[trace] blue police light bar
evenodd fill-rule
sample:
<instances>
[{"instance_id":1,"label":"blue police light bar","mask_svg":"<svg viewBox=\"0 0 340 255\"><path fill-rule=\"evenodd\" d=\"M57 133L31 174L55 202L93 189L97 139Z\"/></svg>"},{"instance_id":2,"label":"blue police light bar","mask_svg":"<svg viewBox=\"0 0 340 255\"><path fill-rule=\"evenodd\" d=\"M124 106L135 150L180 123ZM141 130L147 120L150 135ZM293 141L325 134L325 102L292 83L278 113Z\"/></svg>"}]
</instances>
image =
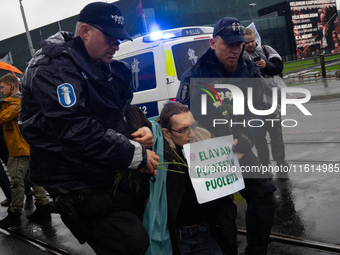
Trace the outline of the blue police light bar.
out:
<instances>
[{"instance_id":1,"label":"blue police light bar","mask_svg":"<svg viewBox=\"0 0 340 255\"><path fill-rule=\"evenodd\" d=\"M169 39L175 37L175 35L171 33L165 33L162 38L165 39Z\"/></svg>"},{"instance_id":2,"label":"blue police light bar","mask_svg":"<svg viewBox=\"0 0 340 255\"><path fill-rule=\"evenodd\" d=\"M201 28L195 27L189 27L187 28L183 28L173 29L161 31L156 31L143 37L143 42L149 43L150 42L154 42L159 40L163 40L176 38L181 37L198 35L205 34L212 34L213 30L213 28L209 27L199 27Z\"/></svg>"},{"instance_id":3,"label":"blue police light bar","mask_svg":"<svg viewBox=\"0 0 340 255\"><path fill-rule=\"evenodd\" d=\"M174 37L176 36L172 33L164 33L160 31L155 31L150 34L150 39L153 41L155 41L163 39L169 39Z\"/></svg>"},{"instance_id":4,"label":"blue police light bar","mask_svg":"<svg viewBox=\"0 0 340 255\"><path fill-rule=\"evenodd\" d=\"M153 41L155 41L161 39L163 37L163 33L160 31L154 31L156 32L152 32L150 35L150 39Z\"/></svg>"}]
</instances>

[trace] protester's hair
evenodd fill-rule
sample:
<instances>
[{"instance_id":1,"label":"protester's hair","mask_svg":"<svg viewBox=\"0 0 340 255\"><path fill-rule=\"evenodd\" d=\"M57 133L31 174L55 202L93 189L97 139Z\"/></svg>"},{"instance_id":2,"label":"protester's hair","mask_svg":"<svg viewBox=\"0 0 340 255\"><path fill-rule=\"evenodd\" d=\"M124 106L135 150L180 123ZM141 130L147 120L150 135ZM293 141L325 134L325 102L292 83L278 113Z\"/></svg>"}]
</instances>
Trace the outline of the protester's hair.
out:
<instances>
[{"instance_id":1,"label":"protester's hair","mask_svg":"<svg viewBox=\"0 0 340 255\"><path fill-rule=\"evenodd\" d=\"M250 35L255 34L254 30L250 29L252 28L246 27L245 30L245 35Z\"/></svg>"},{"instance_id":2,"label":"protester's hair","mask_svg":"<svg viewBox=\"0 0 340 255\"><path fill-rule=\"evenodd\" d=\"M16 88L19 88L19 82L18 78L14 75L10 73L9 73L5 75L0 78L0 82L3 82L8 85L14 84L15 89Z\"/></svg>"},{"instance_id":3,"label":"protester's hair","mask_svg":"<svg viewBox=\"0 0 340 255\"><path fill-rule=\"evenodd\" d=\"M163 128L171 128L170 118L174 115L183 113L188 112L189 112L189 109L184 105L178 102L174 102L168 101L170 102L165 103L160 115L160 124L162 127Z\"/></svg>"}]
</instances>

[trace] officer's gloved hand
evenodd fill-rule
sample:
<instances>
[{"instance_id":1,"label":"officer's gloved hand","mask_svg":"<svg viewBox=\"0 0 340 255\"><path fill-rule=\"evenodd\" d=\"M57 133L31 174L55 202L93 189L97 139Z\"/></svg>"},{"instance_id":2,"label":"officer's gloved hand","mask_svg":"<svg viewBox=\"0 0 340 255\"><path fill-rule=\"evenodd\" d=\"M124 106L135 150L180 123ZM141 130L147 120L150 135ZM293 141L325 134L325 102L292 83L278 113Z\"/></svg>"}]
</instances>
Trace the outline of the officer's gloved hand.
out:
<instances>
[{"instance_id":1,"label":"officer's gloved hand","mask_svg":"<svg viewBox=\"0 0 340 255\"><path fill-rule=\"evenodd\" d=\"M234 135L234 138L239 140L238 141L237 144L233 147L233 151L236 152L244 154L252 148L253 146L251 139L247 136L243 134L237 134L239 135Z\"/></svg>"}]
</instances>

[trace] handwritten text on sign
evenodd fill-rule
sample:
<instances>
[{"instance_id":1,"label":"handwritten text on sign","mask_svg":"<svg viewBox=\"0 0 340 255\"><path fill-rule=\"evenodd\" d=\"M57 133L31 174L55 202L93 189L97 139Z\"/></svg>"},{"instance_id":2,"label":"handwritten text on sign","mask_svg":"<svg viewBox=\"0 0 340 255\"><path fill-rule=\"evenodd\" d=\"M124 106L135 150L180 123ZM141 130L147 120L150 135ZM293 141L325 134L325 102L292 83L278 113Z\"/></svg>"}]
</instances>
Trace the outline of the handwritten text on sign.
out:
<instances>
[{"instance_id":1,"label":"handwritten text on sign","mask_svg":"<svg viewBox=\"0 0 340 255\"><path fill-rule=\"evenodd\" d=\"M231 135L206 140L194 143L184 145L184 153L187 159L189 169L189 173L199 204L204 203L232 194L244 188L244 183L238 160L236 154L231 150L233 143L233 136Z\"/></svg>"}]
</instances>

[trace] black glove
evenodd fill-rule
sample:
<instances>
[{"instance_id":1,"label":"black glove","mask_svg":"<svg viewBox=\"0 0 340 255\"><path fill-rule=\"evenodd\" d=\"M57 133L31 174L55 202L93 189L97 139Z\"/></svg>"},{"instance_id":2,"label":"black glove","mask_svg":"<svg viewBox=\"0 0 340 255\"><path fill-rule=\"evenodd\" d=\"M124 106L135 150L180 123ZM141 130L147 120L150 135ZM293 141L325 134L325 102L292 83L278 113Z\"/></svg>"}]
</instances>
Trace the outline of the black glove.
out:
<instances>
[{"instance_id":1,"label":"black glove","mask_svg":"<svg viewBox=\"0 0 340 255\"><path fill-rule=\"evenodd\" d=\"M243 134L237 134L239 135L234 135L234 138L239 140L238 141L237 144L234 146L233 151L236 152L244 154L250 150L253 146L251 139L247 136Z\"/></svg>"}]
</instances>

